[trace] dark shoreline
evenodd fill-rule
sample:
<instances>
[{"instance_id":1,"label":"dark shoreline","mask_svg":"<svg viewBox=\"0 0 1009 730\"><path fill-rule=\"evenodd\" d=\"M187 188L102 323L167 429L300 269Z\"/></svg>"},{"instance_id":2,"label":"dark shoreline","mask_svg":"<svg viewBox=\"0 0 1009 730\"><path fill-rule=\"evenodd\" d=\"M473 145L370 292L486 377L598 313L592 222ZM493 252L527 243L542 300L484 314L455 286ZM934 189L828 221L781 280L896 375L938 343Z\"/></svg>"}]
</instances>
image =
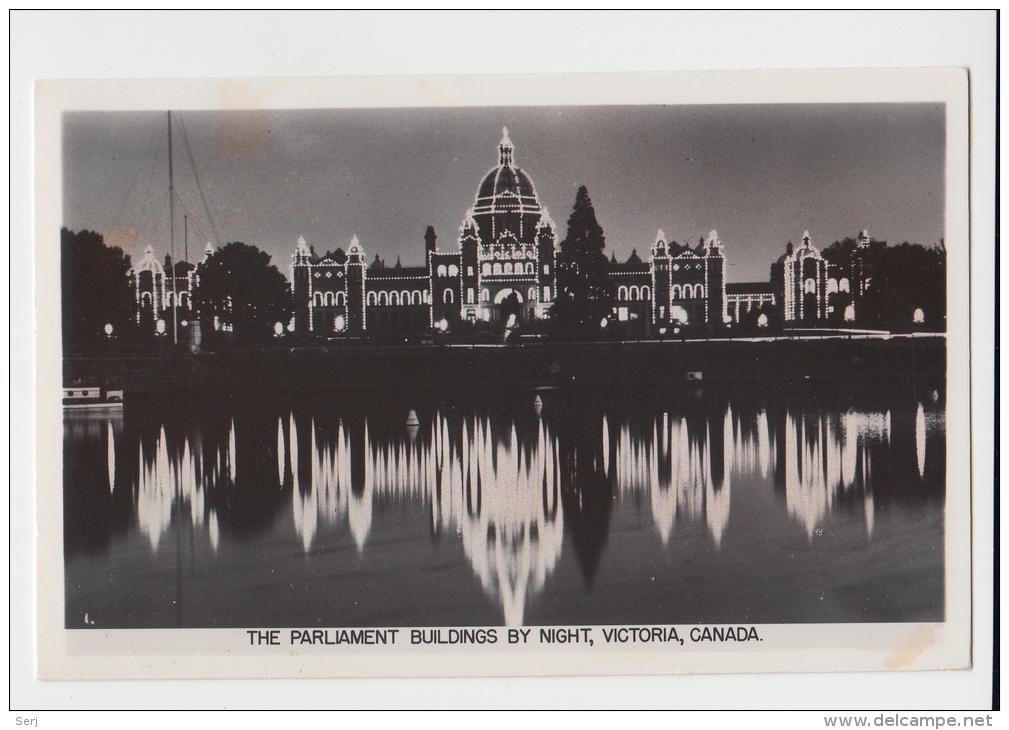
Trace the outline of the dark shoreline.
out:
<instances>
[{"instance_id":1,"label":"dark shoreline","mask_svg":"<svg viewBox=\"0 0 1009 730\"><path fill-rule=\"evenodd\" d=\"M601 387L611 389L728 384L790 384L866 380L932 382L946 378L946 339L943 335L929 336L848 339L843 337L776 340L701 340L583 344L536 343L517 346L329 346L249 348L194 354L182 349L108 345L66 354L63 360L64 383L121 388L128 394L291 391L327 389L410 387Z\"/></svg>"}]
</instances>

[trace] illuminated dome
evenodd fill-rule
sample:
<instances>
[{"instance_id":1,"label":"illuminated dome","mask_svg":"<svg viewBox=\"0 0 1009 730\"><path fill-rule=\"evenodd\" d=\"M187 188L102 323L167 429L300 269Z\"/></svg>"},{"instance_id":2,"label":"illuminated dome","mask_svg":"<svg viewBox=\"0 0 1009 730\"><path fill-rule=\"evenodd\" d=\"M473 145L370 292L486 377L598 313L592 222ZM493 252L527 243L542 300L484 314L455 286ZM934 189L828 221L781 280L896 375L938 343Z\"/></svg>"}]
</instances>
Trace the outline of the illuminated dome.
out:
<instances>
[{"instance_id":1,"label":"illuminated dome","mask_svg":"<svg viewBox=\"0 0 1009 730\"><path fill-rule=\"evenodd\" d=\"M481 238L487 243L496 240L508 230L521 242L531 241L542 210L533 184L529 176L514 164L514 147L508 135L508 130L504 127L503 136L498 148L498 165L485 175L479 186L472 214L479 227Z\"/></svg>"}]
</instances>

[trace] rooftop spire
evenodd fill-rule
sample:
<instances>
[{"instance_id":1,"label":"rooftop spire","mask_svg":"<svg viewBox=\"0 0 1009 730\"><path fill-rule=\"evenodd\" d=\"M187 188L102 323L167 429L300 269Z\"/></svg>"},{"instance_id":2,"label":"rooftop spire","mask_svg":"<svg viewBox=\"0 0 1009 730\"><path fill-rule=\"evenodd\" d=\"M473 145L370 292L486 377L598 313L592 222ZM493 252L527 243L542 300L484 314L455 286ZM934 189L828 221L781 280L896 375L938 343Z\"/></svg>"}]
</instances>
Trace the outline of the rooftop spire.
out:
<instances>
[{"instance_id":1,"label":"rooftop spire","mask_svg":"<svg viewBox=\"0 0 1009 730\"><path fill-rule=\"evenodd\" d=\"M503 127L503 136L499 146L499 163L501 166L512 165L514 147L509 137L507 127Z\"/></svg>"}]
</instances>

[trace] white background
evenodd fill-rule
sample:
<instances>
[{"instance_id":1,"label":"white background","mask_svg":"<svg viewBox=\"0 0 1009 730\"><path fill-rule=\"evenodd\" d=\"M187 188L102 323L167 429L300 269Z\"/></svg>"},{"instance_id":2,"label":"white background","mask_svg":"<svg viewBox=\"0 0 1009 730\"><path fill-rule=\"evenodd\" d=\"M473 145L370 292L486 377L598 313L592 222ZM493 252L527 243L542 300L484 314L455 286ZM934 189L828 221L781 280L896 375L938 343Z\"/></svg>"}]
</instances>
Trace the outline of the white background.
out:
<instances>
[{"instance_id":1,"label":"white background","mask_svg":"<svg viewBox=\"0 0 1009 730\"><path fill-rule=\"evenodd\" d=\"M11 709L27 711L51 708L227 708L434 707L488 707L891 708L988 708L991 702L993 434L995 13L589 13L72 13L12 12L11 19L10 297L11 395L10 483L11 569ZM971 72L972 315L975 604L974 670L924 673L540 679L273 681L42 683L34 680L33 430L32 407L33 376L31 86L34 79L487 74L818 68L964 66Z\"/></svg>"}]
</instances>

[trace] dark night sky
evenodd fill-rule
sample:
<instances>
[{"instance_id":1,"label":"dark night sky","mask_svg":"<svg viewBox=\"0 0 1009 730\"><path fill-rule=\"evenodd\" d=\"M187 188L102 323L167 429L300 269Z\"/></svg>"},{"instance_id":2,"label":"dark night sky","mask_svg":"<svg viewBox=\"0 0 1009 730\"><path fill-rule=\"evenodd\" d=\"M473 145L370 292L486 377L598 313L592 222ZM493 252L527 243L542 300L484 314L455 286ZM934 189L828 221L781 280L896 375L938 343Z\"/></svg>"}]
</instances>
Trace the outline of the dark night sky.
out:
<instances>
[{"instance_id":1,"label":"dark night sky","mask_svg":"<svg viewBox=\"0 0 1009 730\"><path fill-rule=\"evenodd\" d=\"M388 263L421 264L425 226L434 224L442 250L455 250L458 228L484 174L494 165L502 126L508 126L518 164L530 175L562 238L578 185L587 185L610 250L623 260L635 249L644 255L660 227L672 239L691 242L717 228L729 263L728 281L767 280L769 263L808 228L818 248L865 228L877 239L935 245L944 235L945 120L942 104L818 104L812 105L629 106L339 110L173 113L173 142L176 200L176 251L183 256L183 214L189 217L189 258L198 258L206 242L243 241L268 251L285 274L297 237L303 235L318 252L346 245L357 234L370 260L377 251ZM67 113L64 118L64 226L98 231L136 257L149 242L161 256L169 246L167 123L165 113Z\"/></svg>"}]
</instances>

